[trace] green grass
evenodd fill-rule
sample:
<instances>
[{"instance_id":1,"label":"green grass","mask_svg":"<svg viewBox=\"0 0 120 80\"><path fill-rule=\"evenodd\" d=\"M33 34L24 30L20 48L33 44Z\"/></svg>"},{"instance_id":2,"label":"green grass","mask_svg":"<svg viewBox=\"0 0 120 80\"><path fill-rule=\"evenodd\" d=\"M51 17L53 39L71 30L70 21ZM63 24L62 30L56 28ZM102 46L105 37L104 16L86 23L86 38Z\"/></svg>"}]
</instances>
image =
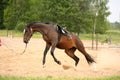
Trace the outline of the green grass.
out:
<instances>
[{"instance_id":1,"label":"green grass","mask_svg":"<svg viewBox=\"0 0 120 80\"><path fill-rule=\"evenodd\" d=\"M0 80L120 80L120 76L113 76L109 77L95 78L77 78L63 77L59 77L57 78L49 76L47 77L22 77L8 76L0 76Z\"/></svg>"},{"instance_id":2,"label":"green grass","mask_svg":"<svg viewBox=\"0 0 120 80\"><path fill-rule=\"evenodd\" d=\"M5 30L0 30L0 36L3 36L12 35L16 37L22 37L23 35L23 33L21 32L17 32L13 30L7 30L9 31Z\"/></svg>"},{"instance_id":3,"label":"green grass","mask_svg":"<svg viewBox=\"0 0 120 80\"><path fill-rule=\"evenodd\" d=\"M111 39L112 44L120 44L120 31L118 30L112 30L114 31L110 30L108 31L104 34L98 34L98 41L102 42L106 42L105 41L109 36ZM92 38L92 34L81 34L79 35L80 39L85 40L91 40ZM93 40L96 40L96 36L95 34L95 39Z\"/></svg>"},{"instance_id":4,"label":"green grass","mask_svg":"<svg viewBox=\"0 0 120 80\"><path fill-rule=\"evenodd\" d=\"M23 37L23 32L11 30L9 30L8 33L8 35L13 35L15 37ZM7 30L0 30L0 36L7 36ZM36 38L41 38L41 34L37 32L35 33L34 33L33 37Z\"/></svg>"},{"instance_id":5,"label":"green grass","mask_svg":"<svg viewBox=\"0 0 120 80\"><path fill-rule=\"evenodd\" d=\"M119 43L120 43L120 30L108 30L106 33L106 35L111 37L112 41L112 43L116 44Z\"/></svg>"},{"instance_id":6,"label":"green grass","mask_svg":"<svg viewBox=\"0 0 120 80\"><path fill-rule=\"evenodd\" d=\"M0 30L0 36L7 36L7 33L6 32L8 31L4 30Z\"/></svg>"}]
</instances>

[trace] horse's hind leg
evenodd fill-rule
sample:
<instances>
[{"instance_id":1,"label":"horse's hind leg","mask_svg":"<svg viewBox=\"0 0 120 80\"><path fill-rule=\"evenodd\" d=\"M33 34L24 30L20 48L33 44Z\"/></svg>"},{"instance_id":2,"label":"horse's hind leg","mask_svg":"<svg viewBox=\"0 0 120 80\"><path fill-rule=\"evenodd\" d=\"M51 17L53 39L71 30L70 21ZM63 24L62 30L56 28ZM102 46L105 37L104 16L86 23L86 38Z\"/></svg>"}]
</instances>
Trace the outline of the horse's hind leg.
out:
<instances>
[{"instance_id":1,"label":"horse's hind leg","mask_svg":"<svg viewBox=\"0 0 120 80\"><path fill-rule=\"evenodd\" d=\"M78 39L76 39L77 43L76 41L77 48L85 57L88 63L89 64L95 62L93 58L87 53L82 42Z\"/></svg>"},{"instance_id":2,"label":"horse's hind leg","mask_svg":"<svg viewBox=\"0 0 120 80\"><path fill-rule=\"evenodd\" d=\"M66 49L65 51L69 57L70 57L75 60L75 65L76 67L79 61L79 58L78 57L74 55L75 50L76 52L76 47L75 49L74 47L70 49Z\"/></svg>"}]
</instances>

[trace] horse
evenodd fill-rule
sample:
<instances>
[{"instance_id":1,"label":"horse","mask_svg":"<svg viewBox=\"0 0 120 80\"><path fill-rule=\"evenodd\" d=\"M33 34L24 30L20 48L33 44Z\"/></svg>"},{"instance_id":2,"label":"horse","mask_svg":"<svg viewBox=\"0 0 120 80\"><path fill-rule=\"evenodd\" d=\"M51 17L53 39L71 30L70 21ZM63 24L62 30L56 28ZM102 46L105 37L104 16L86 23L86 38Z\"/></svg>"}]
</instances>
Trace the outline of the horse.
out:
<instances>
[{"instance_id":1,"label":"horse","mask_svg":"<svg viewBox=\"0 0 120 80\"><path fill-rule=\"evenodd\" d=\"M55 48L64 49L66 54L70 57L75 61L75 65L76 67L79 61L79 58L74 54L76 50L80 51L85 57L88 63L89 64L94 63L92 62L96 62L95 61L86 51L84 46L82 42L79 38L79 37L74 34L70 32L68 32L61 28L59 25L51 23L34 22L32 22L30 23L29 23L25 26L23 38L23 42L26 44L27 44L34 33L35 32L40 32L42 34L43 38L46 43L46 46L44 52L42 64L44 65L46 61L46 57L47 53L50 48L51 46L51 48L50 52L54 60L57 64L61 65L61 62L58 60L57 59L54 55L54 52ZM66 32L68 33L63 33Z\"/></svg>"}]
</instances>

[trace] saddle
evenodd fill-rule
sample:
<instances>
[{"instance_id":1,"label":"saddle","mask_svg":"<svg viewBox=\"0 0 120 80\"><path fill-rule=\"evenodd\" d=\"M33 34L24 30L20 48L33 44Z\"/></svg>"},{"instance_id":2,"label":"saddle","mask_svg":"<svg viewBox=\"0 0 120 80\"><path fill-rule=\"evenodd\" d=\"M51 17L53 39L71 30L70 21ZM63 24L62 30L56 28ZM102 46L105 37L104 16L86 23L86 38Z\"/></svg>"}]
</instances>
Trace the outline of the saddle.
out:
<instances>
[{"instance_id":1,"label":"saddle","mask_svg":"<svg viewBox=\"0 0 120 80\"><path fill-rule=\"evenodd\" d=\"M65 29L58 25L54 25L54 27L55 27L57 32L66 36L70 37L70 33ZM49 22L45 22L45 24L51 24ZM56 26L57 26L57 27L56 28Z\"/></svg>"},{"instance_id":2,"label":"saddle","mask_svg":"<svg viewBox=\"0 0 120 80\"><path fill-rule=\"evenodd\" d=\"M58 25L57 24L58 30L59 33L64 35L68 37L70 39L71 39L71 35L70 34L67 30Z\"/></svg>"}]
</instances>

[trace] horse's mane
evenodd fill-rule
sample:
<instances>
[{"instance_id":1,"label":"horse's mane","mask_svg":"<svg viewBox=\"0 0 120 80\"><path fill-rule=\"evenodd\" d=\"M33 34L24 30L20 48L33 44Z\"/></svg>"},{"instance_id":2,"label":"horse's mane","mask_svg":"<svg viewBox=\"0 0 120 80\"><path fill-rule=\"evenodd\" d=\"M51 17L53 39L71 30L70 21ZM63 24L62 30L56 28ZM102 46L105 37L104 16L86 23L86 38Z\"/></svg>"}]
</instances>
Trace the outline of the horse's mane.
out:
<instances>
[{"instance_id":1,"label":"horse's mane","mask_svg":"<svg viewBox=\"0 0 120 80\"><path fill-rule=\"evenodd\" d=\"M49 22L31 22L27 24L26 27L30 28L30 26L34 25L36 23L48 24L52 24Z\"/></svg>"},{"instance_id":2,"label":"horse's mane","mask_svg":"<svg viewBox=\"0 0 120 80\"><path fill-rule=\"evenodd\" d=\"M49 22L43 22L46 24L52 24Z\"/></svg>"},{"instance_id":3,"label":"horse's mane","mask_svg":"<svg viewBox=\"0 0 120 80\"><path fill-rule=\"evenodd\" d=\"M38 22L31 22L29 23L28 23L26 27L31 28L29 27L36 23Z\"/></svg>"}]
</instances>

